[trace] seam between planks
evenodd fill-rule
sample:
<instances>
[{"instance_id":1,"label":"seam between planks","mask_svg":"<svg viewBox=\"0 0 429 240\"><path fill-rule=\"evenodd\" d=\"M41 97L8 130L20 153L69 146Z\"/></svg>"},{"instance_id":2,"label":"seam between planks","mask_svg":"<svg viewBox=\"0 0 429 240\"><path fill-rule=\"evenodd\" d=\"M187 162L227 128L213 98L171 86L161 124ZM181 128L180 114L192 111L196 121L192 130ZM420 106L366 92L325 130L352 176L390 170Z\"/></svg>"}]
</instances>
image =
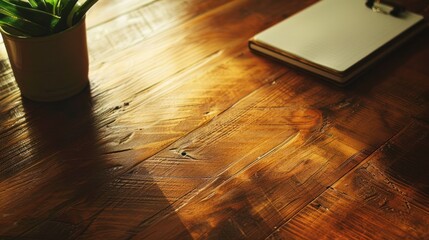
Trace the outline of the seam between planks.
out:
<instances>
[{"instance_id":1,"label":"seam between planks","mask_svg":"<svg viewBox=\"0 0 429 240\"><path fill-rule=\"evenodd\" d=\"M407 123L405 127L404 127L396 133L395 133L388 139L382 144L369 153L368 152L367 156L358 163L352 168L347 172L345 173L331 184L329 184L331 185L326 187L326 189L317 196L309 201L308 202L307 204L302 207L286 221L283 221L285 222L279 224L279 226L266 237L265 240L267 240L276 232L280 229L287 224L297 216L308 206L320 197L329 190L334 188L331 187L343 179L355 170L357 169L367 162L377 151L381 149L385 146L393 139L400 135L404 132L411 126L413 122L417 122L418 124L423 125L419 121L413 118L411 118L411 120Z\"/></svg>"}]
</instances>

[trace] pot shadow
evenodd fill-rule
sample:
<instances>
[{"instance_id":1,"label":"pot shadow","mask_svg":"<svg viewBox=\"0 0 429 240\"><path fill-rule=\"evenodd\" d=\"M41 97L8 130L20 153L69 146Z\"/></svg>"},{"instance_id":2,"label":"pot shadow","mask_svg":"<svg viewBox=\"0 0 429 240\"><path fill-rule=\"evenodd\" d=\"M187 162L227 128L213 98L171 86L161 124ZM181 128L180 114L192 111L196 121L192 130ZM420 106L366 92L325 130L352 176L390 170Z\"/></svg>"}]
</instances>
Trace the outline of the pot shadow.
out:
<instances>
[{"instance_id":1,"label":"pot shadow","mask_svg":"<svg viewBox=\"0 0 429 240\"><path fill-rule=\"evenodd\" d=\"M97 101L97 97L92 97L90 86L81 93L64 101L52 103L37 103L23 98L22 102L28 129L28 138L31 143L31 164L21 169L15 169L15 177L26 179L31 187L30 191L18 191L19 197L8 205L11 209L19 209L15 214L19 218L17 227L9 229L6 236L0 234L0 238L59 239L72 239L99 236L105 238L126 239L135 235L135 231L145 219L151 218L156 211L161 211L173 216L175 229L184 233L183 239L191 238L184 225L171 207L170 203L161 190L157 186L157 182L143 169L145 180L151 184L150 196L141 191L137 194L131 190L111 187L113 183L129 170L126 166L119 166L114 160L123 156L119 154L113 157L109 154L105 154L108 150L106 143L109 133L104 127L113 121L112 116L100 111L94 111L103 104ZM155 195L158 208L144 212L140 208L149 208L154 205L145 203L144 199L153 199ZM144 203L136 206L135 202ZM136 212L141 214L136 216Z\"/></svg>"}]
</instances>

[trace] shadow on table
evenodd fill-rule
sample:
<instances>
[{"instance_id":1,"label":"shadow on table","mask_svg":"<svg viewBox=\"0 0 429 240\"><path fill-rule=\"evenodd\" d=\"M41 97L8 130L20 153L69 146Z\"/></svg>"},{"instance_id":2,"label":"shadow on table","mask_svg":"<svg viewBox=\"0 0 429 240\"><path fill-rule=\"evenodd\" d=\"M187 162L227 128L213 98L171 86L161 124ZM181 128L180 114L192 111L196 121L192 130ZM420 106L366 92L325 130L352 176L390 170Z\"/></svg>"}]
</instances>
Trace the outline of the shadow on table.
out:
<instances>
[{"instance_id":1,"label":"shadow on table","mask_svg":"<svg viewBox=\"0 0 429 240\"><path fill-rule=\"evenodd\" d=\"M80 94L67 100L54 103L38 103L22 99L31 145L28 150L32 152L30 159L19 159L23 161L32 161L27 167L17 171L17 175L31 176L31 191L15 191L17 201L11 202L8 206L19 210L15 214L18 219L16 228L9 229L5 234L0 232L0 238L16 237L34 239L129 239L145 231L144 223L155 216L164 214L169 216L171 226L182 233L182 239L191 239L190 235L163 193L157 186L157 182L144 169L140 168L141 185L135 184L131 188L126 183L129 169L139 159L131 154L126 155L116 154L105 154L108 150L106 144L109 134L105 127L114 120L108 109L104 111L97 99L92 97L90 87ZM126 160L132 163L120 165ZM157 218L150 221L156 222Z\"/></svg>"}]
</instances>

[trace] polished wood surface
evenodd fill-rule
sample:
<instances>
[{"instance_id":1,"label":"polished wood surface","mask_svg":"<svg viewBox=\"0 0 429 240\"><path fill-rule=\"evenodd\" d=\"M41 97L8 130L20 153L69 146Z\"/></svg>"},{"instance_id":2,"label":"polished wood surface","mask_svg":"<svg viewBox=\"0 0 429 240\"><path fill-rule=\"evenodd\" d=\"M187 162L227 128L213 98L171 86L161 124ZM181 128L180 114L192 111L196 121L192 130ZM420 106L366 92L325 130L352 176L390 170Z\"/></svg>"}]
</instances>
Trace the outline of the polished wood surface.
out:
<instances>
[{"instance_id":1,"label":"polished wood surface","mask_svg":"<svg viewBox=\"0 0 429 240\"><path fill-rule=\"evenodd\" d=\"M308 74L250 53L246 41L256 33L313 4L316 0L289 1L273 0L101 0L87 17L90 60L90 87L80 94L67 100L55 103L37 103L21 98L3 46L0 54L0 239L297 239L429 239L429 108L429 30L425 31L386 58L348 87L338 88ZM405 1L408 8L429 18L429 2L422 0Z\"/></svg>"}]
</instances>

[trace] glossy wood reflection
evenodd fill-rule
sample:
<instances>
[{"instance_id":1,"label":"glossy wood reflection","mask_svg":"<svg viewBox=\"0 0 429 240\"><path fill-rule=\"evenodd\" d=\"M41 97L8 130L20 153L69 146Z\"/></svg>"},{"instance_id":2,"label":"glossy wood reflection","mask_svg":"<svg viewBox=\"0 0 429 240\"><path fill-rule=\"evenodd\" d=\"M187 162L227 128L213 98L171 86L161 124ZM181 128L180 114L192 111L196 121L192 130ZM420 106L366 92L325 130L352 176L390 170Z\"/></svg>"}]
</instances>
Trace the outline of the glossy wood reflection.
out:
<instances>
[{"instance_id":1,"label":"glossy wood reflection","mask_svg":"<svg viewBox=\"0 0 429 240\"><path fill-rule=\"evenodd\" d=\"M88 40L91 62L90 87L80 94L65 101L48 104L36 103L21 98L15 82L3 46L0 55L0 239L294 239L335 238L358 239L425 239L429 237L429 205L427 152L429 115L428 102L429 80L429 31L424 32L390 55L351 86L341 90L309 75L252 54L247 50L247 38L316 2L312 0L300 1L260 0L146 0L108 1L100 1L88 16ZM409 8L428 17L429 4L425 1L414 0L407 3Z\"/></svg>"}]
</instances>

